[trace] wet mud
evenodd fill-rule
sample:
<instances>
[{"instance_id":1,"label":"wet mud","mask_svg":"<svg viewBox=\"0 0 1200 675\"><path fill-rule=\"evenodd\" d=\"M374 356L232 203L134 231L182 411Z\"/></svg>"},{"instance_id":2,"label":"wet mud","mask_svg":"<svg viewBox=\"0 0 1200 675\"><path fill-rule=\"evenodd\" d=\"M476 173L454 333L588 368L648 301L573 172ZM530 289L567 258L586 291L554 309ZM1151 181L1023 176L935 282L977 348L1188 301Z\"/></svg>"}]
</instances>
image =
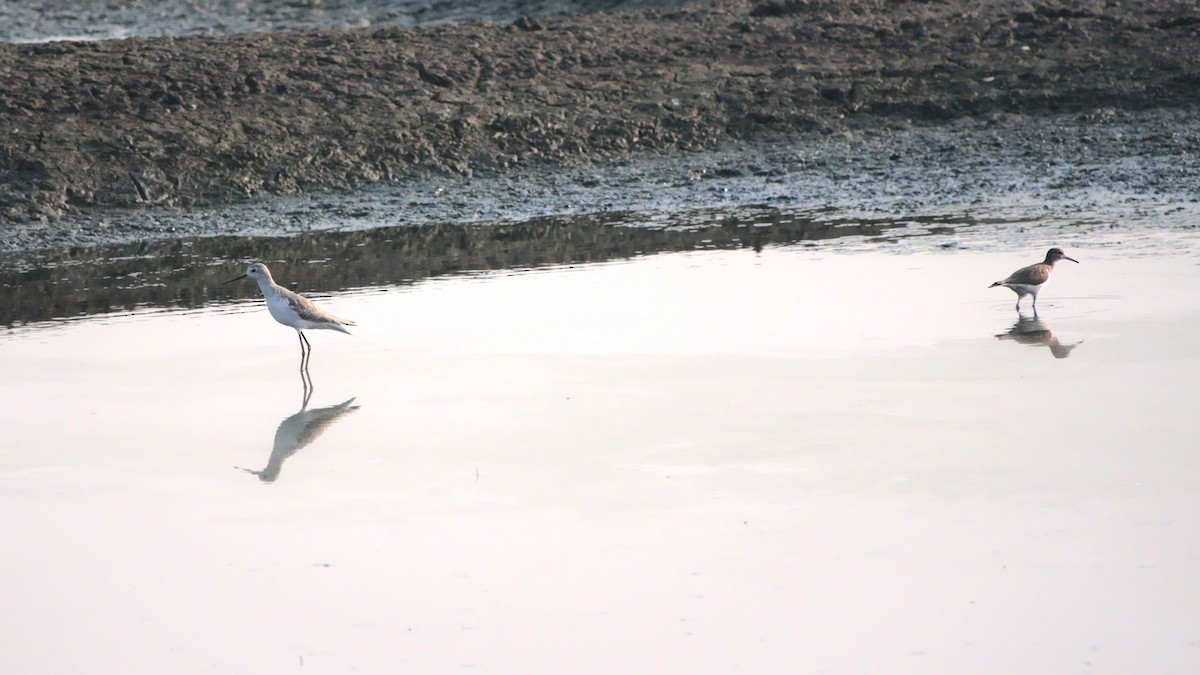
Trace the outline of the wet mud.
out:
<instances>
[{"instance_id":1,"label":"wet mud","mask_svg":"<svg viewBox=\"0 0 1200 675\"><path fill-rule=\"evenodd\" d=\"M0 0L0 42L46 42L66 40L98 40L137 37L162 37L207 36L312 29L349 29L407 27L473 20L512 22L526 16L537 19L652 7L674 7L688 4L688 0L434 0L254 0L120 0Z\"/></svg>"},{"instance_id":2,"label":"wet mud","mask_svg":"<svg viewBox=\"0 0 1200 675\"><path fill-rule=\"evenodd\" d=\"M291 195L429 178L459 180L552 167L607 166L633 158L670 157L744 144L824 142L846 133L868 134L878 155L900 134L967 121L974 125L926 168L960 154L983 157L996 145L1012 156L1040 152L1037 130L1048 116L1072 116L1083 128L1150 111L1171 111L1137 143L1118 145L1125 158L1165 157L1195 143L1194 111L1200 99L1200 13L1184 3L1150 0L1122 3L906 2L726 1L698 6L408 28L333 30L0 45L0 237L23 232L21 248L63 238L62 217L133 210L226 205L261 195ZM987 132L994 125L1028 130L1009 138ZM889 162L906 161L903 149L881 155ZM824 177L832 182L846 166L836 166ZM758 166L766 176L779 167Z\"/></svg>"}]
</instances>

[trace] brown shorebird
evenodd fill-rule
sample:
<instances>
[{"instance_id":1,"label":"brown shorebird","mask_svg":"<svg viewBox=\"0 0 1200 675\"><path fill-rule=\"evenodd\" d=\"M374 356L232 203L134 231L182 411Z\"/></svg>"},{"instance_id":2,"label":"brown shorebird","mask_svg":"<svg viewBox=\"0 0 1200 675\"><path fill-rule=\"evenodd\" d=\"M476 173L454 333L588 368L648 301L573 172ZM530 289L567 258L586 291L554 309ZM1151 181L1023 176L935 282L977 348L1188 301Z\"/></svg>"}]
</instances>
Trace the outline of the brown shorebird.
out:
<instances>
[{"instance_id":1,"label":"brown shorebird","mask_svg":"<svg viewBox=\"0 0 1200 675\"><path fill-rule=\"evenodd\" d=\"M269 312L277 322L295 329L298 333L302 351L301 371L306 371L311 351L311 346L302 331L306 330L327 329L349 334L344 326L354 326L355 322L342 319L326 312L318 307L310 300L275 283L268 268L263 263L253 263L247 267L245 274L224 283L230 283L249 277L257 282L265 298Z\"/></svg>"},{"instance_id":2,"label":"brown shorebird","mask_svg":"<svg viewBox=\"0 0 1200 675\"><path fill-rule=\"evenodd\" d=\"M1013 290L1018 296L1016 308L1020 312L1020 301L1026 295L1033 295L1032 305L1036 315L1036 301L1038 293L1043 285L1048 282L1055 263L1060 260L1065 259L1077 263L1078 261L1066 256L1060 248L1051 248L1047 253L1044 261L1018 270L1005 279L994 283L989 287L1003 286Z\"/></svg>"}]
</instances>

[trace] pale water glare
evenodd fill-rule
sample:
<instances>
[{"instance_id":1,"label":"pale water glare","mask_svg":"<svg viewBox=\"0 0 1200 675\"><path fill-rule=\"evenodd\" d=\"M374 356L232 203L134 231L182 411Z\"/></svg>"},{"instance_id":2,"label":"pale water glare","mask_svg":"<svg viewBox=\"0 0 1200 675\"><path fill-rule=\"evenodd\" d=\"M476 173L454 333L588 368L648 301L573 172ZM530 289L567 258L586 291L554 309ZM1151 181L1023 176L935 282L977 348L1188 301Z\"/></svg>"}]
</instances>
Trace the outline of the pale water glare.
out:
<instances>
[{"instance_id":1,"label":"pale water glare","mask_svg":"<svg viewBox=\"0 0 1200 675\"><path fill-rule=\"evenodd\" d=\"M320 305L359 324L353 336L312 331L314 396L304 412L295 333L274 323L259 300L230 311L136 313L0 333L0 537L8 544L0 565L2 672L588 672L754 672L1187 673L1200 671L1200 469L1196 382L1200 380L1200 261L1194 253L1130 259L1114 248L1065 247L1082 265L1061 265L1040 297L1038 322L1018 321L1012 292L986 286L1045 252L841 253L790 246L656 255L621 262L438 279L323 297Z\"/></svg>"}]
</instances>

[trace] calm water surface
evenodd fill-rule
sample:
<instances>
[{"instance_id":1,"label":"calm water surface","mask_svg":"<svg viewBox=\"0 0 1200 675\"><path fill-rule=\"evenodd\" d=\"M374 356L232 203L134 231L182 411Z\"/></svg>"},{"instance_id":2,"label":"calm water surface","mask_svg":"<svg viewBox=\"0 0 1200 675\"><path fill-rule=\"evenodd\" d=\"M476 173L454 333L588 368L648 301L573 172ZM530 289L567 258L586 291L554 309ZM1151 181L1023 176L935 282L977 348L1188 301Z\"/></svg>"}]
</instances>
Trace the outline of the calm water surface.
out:
<instances>
[{"instance_id":1,"label":"calm water surface","mask_svg":"<svg viewBox=\"0 0 1200 675\"><path fill-rule=\"evenodd\" d=\"M0 537L9 543L0 564L4 672L977 672L1195 672L1200 666L1200 470L1196 382L1200 380L1200 257L1191 246L1161 246L1172 254L1126 256L1114 241L1060 242L1081 265L1062 264L1041 297L1039 320L1018 320L1011 292L986 286L1045 251L939 250L937 245L902 253L781 243L444 276L413 275L322 297L323 307L360 322L354 336L311 332L314 393L304 410L296 336L273 322L259 301L197 303L190 311L141 310L66 321L16 319L0 339ZM213 277L239 274L235 261L216 260ZM310 265L337 274L335 262Z\"/></svg>"}]
</instances>

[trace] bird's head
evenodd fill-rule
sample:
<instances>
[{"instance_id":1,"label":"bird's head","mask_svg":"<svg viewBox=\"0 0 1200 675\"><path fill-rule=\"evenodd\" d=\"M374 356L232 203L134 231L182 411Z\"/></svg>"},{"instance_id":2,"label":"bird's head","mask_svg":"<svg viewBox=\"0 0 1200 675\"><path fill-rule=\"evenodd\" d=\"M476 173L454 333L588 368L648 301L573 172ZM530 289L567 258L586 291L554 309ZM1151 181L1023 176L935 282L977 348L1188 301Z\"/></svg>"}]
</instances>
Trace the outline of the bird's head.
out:
<instances>
[{"instance_id":1,"label":"bird's head","mask_svg":"<svg viewBox=\"0 0 1200 675\"><path fill-rule=\"evenodd\" d=\"M1065 255L1062 249L1056 247L1049 250L1046 255L1045 262L1049 264L1053 264L1059 260L1065 259L1076 263L1080 262Z\"/></svg>"},{"instance_id":2,"label":"bird's head","mask_svg":"<svg viewBox=\"0 0 1200 675\"><path fill-rule=\"evenodd\" d=\"M249 265L246 269L245 273L226 282L226 284L246 278L250 278L256 281L271 279L271 275L265 264L256 262Z\"/></svg>"}]
</instances>

